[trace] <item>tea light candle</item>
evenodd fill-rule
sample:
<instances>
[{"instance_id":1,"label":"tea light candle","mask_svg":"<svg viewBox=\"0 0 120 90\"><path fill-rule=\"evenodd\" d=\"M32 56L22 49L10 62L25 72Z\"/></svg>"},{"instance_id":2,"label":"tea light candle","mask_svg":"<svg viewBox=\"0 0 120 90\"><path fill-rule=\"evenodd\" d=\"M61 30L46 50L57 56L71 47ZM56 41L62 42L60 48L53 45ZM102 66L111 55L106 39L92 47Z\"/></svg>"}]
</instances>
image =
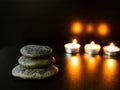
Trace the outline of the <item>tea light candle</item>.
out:
<instances>
[{"instance_id":1,"label":"tea light candle","mask_svg":"<svg viewBox=\"0 0 120 90\"><path fill-rule=\"evenodd\" d=\"M103 47L104 53L107 55L117 55L120 50L120 48L114 45L114 43L110 43L110 45L106 46Z\"/></svg>"},{"instance_id":2,"label":"tea light candle","mask_svg":"<svg viewBox=\"0 0 120 90\"><path fill-rule=\"evenodd\" d=\"M98 54L101 48L102 47L98 44L96 44L92 41L90 44L86 44L84 48L86 53L89 54L93 55Z\"/></svg>"},{"instance_id":3,"label":"tea light candle","mask_svg":"<svg viewBox=\"0 0 120 90\"><path fill-rule=\"evenodd\" d=\"M74 39L72 43L68 43L64 45L66 53L78 53L80 49L80 44L78 44L76 39Z\"/></svg>"}]
</instances>

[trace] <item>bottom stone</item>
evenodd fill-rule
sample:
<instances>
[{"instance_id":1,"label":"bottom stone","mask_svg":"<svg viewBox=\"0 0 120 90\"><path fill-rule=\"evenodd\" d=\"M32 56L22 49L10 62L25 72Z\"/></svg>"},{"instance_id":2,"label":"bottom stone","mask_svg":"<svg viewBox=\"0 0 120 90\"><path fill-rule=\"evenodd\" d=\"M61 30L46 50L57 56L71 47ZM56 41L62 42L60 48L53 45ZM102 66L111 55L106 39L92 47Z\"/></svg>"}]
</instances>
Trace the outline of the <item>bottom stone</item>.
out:
<instances>
[{"instance_id":1,"label":"bottom stone","mask_svg":"<svg viewBox=\"0 0 120 90\"><path fill-rule=\"evenodd\" d=\"M16 77L19 77L25 79L44 79L50 77L51 77L57 74L59 70L58 67L57 67L53 65L49 66L51 67L44 68L32 69L28 69L20 65L17 66L12 69L12 75Z\"/></svg>"}]
</instances>

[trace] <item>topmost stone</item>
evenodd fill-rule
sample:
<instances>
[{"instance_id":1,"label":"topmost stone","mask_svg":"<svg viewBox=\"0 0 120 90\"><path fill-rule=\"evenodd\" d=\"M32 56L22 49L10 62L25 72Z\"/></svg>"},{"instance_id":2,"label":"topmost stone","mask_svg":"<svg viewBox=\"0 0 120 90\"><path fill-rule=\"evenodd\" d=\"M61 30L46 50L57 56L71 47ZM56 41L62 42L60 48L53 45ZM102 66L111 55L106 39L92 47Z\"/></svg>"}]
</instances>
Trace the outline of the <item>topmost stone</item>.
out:
<instances>
[{"instance_id":1,"label":"topmost stone","mask_svg":"<svg viewBox=\"0 0 120 90\"><path fill-rule=\"evenodd\" d=\"M20 50L21 54L28 57L35 58L39 57L46 56L52 53L52 48L48 46L38 45L25 45L27 46L23 46Z\"/></svg>"}]
</instances>

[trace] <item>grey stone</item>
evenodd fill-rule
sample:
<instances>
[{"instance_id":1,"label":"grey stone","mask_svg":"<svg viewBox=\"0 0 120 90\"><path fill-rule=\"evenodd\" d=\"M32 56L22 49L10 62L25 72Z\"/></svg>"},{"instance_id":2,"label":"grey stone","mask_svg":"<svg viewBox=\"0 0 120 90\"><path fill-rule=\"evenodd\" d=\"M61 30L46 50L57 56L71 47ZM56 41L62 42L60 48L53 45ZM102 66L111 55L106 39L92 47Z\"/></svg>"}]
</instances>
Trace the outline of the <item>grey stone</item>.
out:
<instances>
[{"instance_id":1,"label":"grey stone","mask_svg":"<svg viewBox=\"0 0 120 90\"><path fill-rule=\"evenodd\" d=\"M22 56L18 59L18 63L23 66L27 68L32 68L45 67L49 66L55 62L55 58L51 56L48 56L40 58L32 58L24 56Z\"/></svg>"},{"instance_id":2,"label":"grey stone","mask_svg":"<svg viewBox=\"0 0 120 90\"><path fill-rule=\"evenodd\" d=\"M39 57L46 56L52 53L52 48L48 46L36 45L25 45L27 46L23 46L20 50L21 54L25 56L27 56L33 58Z\"/></svg>"},{"instance_id":3,"label":"grey stone","mask_svg":"<svg viewBox=\"0 0 120 90\"><path fill-rule=\"evenodd\" d=\"M28 69L20 65L17 66L12 69L12 74L14 77L18 77L24 79L44 79L50 77L51 77L57 74L59 70L58 67L57 67L53 65L50 66L50 67L35 69Z\"/></svg>"}]
</instances>

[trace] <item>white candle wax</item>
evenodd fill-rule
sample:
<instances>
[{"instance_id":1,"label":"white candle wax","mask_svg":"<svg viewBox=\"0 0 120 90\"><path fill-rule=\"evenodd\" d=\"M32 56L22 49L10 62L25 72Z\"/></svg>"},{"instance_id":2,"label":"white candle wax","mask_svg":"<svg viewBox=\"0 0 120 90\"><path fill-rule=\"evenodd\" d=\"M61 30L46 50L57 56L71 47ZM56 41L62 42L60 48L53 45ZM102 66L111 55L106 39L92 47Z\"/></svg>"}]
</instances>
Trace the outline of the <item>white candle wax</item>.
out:
<instances>
[{"instance_id":1,"label":"white candle wax","mask_svg":"<svg viewBox=\"0 0 120 90\"><path fill-rule=\"evenodd\" d=\"M80 49L80 44L77 44L77 40L75 38L72 43L68 43L64 45L66 53L78 53Z\"/></svg>"},{"instance_id":2,"label":"white candle wax","mask_svg":"<svg viewBox=\"0 0 120 90\"><path fill-rule=\"evenodd\" d=\"M105 46L103 47L104 53L107 55L117 55L117 54L120 50L120 48L116 46L112 43L109 44L111 45Z\"/></svg>"},{"instance_id":3,"label":"white candle wax","mask_svg":"<svg viewBox=\"0 0 120 90\"><path fill-rule=\"evenodd\" d=\"M89 54L93 55L98 54L101 48L102 47L98 44L96 44L92 41L90 44L86 44L84 48L86 53Z\"/></svg>"}]
</instances>

